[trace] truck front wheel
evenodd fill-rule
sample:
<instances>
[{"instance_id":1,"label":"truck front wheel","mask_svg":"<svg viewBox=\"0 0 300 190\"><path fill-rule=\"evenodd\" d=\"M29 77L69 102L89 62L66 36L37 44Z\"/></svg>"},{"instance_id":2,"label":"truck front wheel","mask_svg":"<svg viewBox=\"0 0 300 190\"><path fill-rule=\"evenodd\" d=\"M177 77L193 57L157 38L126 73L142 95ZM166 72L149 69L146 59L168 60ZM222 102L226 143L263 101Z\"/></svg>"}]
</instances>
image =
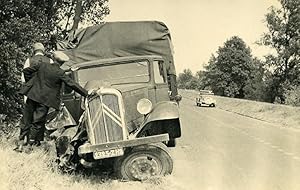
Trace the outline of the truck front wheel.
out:
<instances>
[{"instance_id":1,"label":"truck front wheel","mask_svg":"<svg viewBox=\"0 0 300 190\"><path fill-rule=\"evenodd\" d=\"M171 173L173 169L173 162L171 157L165 144L161 143L146 145L135 147L123 156L116 159L114 166L115 172L120 179L127 180L134 180L143 181L148 179L154 176L163 176Z\"/></svg>"}]
</instances>

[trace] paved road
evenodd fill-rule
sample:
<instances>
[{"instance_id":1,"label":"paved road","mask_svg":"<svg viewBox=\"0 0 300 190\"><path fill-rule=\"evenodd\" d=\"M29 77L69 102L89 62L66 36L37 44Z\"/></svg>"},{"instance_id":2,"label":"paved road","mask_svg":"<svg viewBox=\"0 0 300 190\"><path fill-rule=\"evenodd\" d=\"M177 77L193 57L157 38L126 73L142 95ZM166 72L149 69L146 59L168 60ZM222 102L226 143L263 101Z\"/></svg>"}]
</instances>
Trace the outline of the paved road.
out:
<instances>
[{"instance_id":1,"label":"paved road","mask_svg":"<svg viewBox=\"0 0 300 190\"><path fill-rule=\"evenodd\" d=\"M176 183L186 189L190 190L197 189L201 190L205 189L223 190L227 189L250 190L300 190L300 131L275 126L268 123L242 116L215 108L196 107L194 101L183 98L180 107L182 130L183 134L182 138L178 140L178 146L172 152L175 162L173 177Z\"/></svg>"}]
</instances>

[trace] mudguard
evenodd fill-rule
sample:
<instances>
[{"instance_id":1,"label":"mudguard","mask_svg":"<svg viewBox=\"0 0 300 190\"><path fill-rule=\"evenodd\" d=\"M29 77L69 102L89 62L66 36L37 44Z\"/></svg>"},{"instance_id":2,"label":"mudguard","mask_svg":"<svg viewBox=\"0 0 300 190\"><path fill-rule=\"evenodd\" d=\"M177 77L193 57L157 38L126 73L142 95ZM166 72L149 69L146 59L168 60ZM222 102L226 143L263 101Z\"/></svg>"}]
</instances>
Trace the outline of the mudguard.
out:
<instances>
[{"instance_id":1,"label":"mudguard","mask_svg":"<svg viewBox=\"0 0 300 190\"><path fill-rule=\"evenodd\" d=\"M145 120L144 121L137 132L133 135L136 137L146 136L151 135L157 135L161 134L168 133L171 139L180 137L181 135L181 131L179 118L179 114L178 105L176 102L168 101L164 101L156 104L153 108L151 112L145 116Z\"/></svg>"}]
</instances>

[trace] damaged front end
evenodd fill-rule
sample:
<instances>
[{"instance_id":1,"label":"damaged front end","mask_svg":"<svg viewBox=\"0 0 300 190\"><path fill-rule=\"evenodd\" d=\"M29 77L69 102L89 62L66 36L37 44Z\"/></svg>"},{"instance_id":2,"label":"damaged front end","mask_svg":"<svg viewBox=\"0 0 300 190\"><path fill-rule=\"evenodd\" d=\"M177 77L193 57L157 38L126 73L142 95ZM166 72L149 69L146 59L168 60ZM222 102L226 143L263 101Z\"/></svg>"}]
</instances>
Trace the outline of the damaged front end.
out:
<instances>
[{"instance_id":1,"label":"damaged front end","mask_svg":"<svg viewBox=\"0 0 300 190\"><path fill-rule=\"evenodd\" d=\"M60 168L67 173L82 168L90 168L94 169L107 168L115 168L116 172L119 172L122 177L126 176L131 179L136 178L125 174L121 168L131 167L131 163L135 167L139 167L144 168L138 163L144 162L149 165L150 171L153 163L160 163L159 159L167 163L166 166L160 166L161 171L150 172L150 176L160 174L164 175L172 172L172 162L165 145L162 144L181 136L179 119L178 106L175 102L166 101L158 103L145 113L143 121L136 130L130 132L126 124L125 109L122 94L119 90L109 87L103 88L97 90L95 95L87 97L84 104L84 111L79 121L78 125L66 126L57 130L52 134L56 139L57 160ZM156 151L160 151L166 155L162 158L150 149ZM143 173L143 174L135 179L141 180L143 175L149 176ZM133 161L127 162L130 157ZM156 158L157 161L151 160ZM150 155L145 156L145 153ZM137 157L133 159L132 156ZM139 160L139 162L133 160ZM167 169L162 168L167 167Z\"/></svg>"}]
</instances>

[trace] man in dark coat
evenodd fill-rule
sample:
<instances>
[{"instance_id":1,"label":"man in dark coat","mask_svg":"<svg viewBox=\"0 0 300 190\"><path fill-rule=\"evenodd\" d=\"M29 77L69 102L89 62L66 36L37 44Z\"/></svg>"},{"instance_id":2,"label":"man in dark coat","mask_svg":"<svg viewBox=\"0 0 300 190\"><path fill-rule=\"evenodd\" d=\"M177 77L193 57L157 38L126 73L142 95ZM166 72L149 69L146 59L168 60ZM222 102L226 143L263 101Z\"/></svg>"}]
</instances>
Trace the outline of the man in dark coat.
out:
<instances>
[{"instance_id":1,"label":"man in dark coat","mask_svg":"<svg viewBox=\"0 0 300 190\"><path fill-rule=\"evenodd\" d=\"M34 144L39 145L44 138L44 134L46 119L47 114L50 107L57 109L59 109L60 104L61 100L61 89L62 83L64 83L71 88L83 96L87 96L88 92L78 84L65 74L64 70L61 69L60 66L63 62L68 61L68 56L61 52L54 52L54 63L52 64L42 59L36 63L24 69L23 72L26 81L28 81L21 90L22 94L28 96L24 107L24 111L23 116L26 130L29 130L29 144L32 145Z\"/></svg>"},{"instance_id":2,"label":"man in dark coat","mask_svg":"<svg viewBox=\"0 0 300 190\"><path fill-rule=\"evenodd\" d=\"M45 48L43 44L39 42L35 43L34 43L32 47L33 51L33 56L26 59L23 69L29 67L42 61L45 62L49 63L53 63L53 60L49 58L44 55L45 51ZM29 130L25 128L23 116L19 124L20 129L19 144L26 144L28 140ZM23 74L22 72L21 80L24 86L21 91L20 93L22 94L26 94L28 90L32 87L33 77L29 80L31 81L25 81L25 79ZM26 101L27 97L25 95L24 97L24 103L26 103Z\"/></svg>"}]
</instances>

